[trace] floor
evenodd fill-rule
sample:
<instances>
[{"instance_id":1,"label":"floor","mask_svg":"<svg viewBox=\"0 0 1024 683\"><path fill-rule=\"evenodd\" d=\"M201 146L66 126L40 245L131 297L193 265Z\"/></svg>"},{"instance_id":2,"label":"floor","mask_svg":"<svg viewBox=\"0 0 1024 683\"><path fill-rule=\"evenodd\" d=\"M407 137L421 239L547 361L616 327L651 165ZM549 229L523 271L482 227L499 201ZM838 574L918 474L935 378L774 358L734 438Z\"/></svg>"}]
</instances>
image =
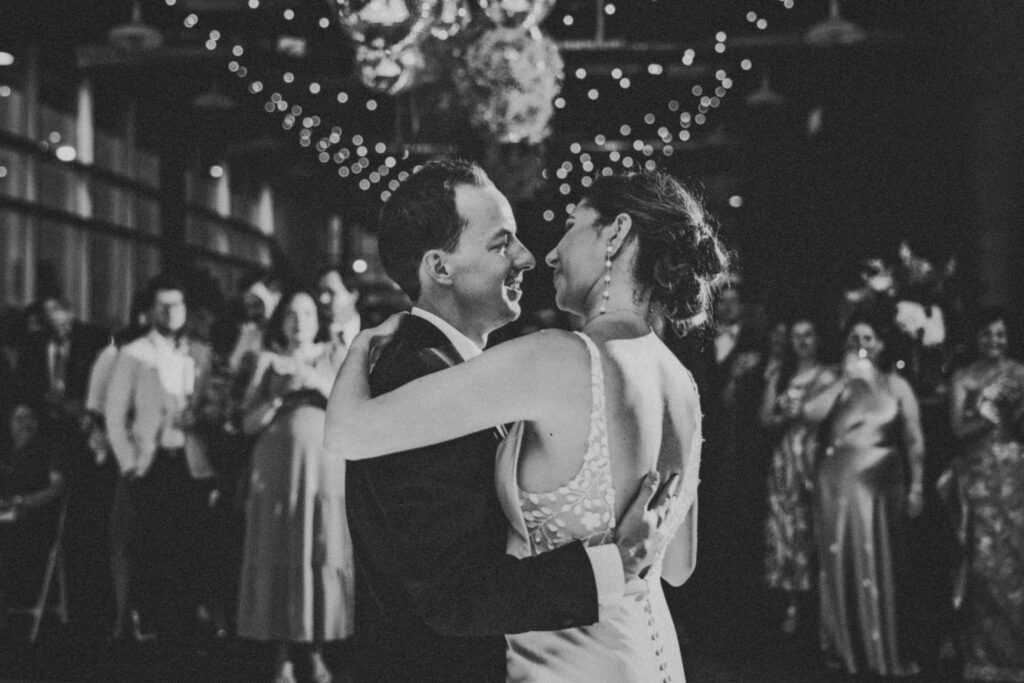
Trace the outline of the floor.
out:
<instances>
[{"instance_id":1,"label":"floor","mask_svg":"<svg viewBox=\"0 0 1024 683\"><path fill-rule=\"evenodd\" d=\"M157 644L135 644L92 646L66 632L57 624L47 624L39 642L31 647L20 638L0 643L0 681L146 681L247 682L269 680L273 666L273 654L264 646L234 639L210 639L172 646ZM767 682L808 683L871 680L865 677L850 677L833 672L823 666L812 647L794 642L768 638L748 645L743 649L713 652L695 647L684 647L684 660L690 683L756 683ZM348 674L359 655L350 645L340 644L329 648L326 655L339 683L361 683ZM957 680L955 661L934 664L916 680L931 683Z\"/></svg>"}]
</instances>

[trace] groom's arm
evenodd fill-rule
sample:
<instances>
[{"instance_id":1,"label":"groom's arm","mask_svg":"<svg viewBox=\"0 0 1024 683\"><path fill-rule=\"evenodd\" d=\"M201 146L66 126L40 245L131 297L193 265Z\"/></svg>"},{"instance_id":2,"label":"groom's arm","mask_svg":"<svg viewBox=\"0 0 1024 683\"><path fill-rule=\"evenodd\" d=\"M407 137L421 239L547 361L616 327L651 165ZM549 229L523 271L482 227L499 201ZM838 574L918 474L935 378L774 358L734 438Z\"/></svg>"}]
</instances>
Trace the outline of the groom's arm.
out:
<instances>
[{"instance_id":1,"label":"groom's arm","mask_svg":"<svg viewBox=\"0 0 1024 683\"><path fill-rule=\"evenodd\" d=\"M504 552L507 529L493 492L493 470L496 441L488 434L475 434L443 444L348 465L350 475L359 479L358 493L348 501L355 531L370 532L366 550L374 555L373 563L404 587L424 622L439 633L454 635L482 635L558 629L595 623L598 618L598 588L591 556L580 542L532 557L518 560ZM429 352L420 354L416 363L394 363L381 359L372 378L375 395L445 366ZM609 593L621 592L621 563L613 545L598 552L619 576L605 582Z\"/></svg>"},{"instance_id":2,"label":"groom's arm","mask_svg":"<svg viewBox=\"0 0 1024 683\"><path fill-rule=\"evenodd\" d=\"M531 558L517 559L503 552L507 527L493 523L492 502L466 477L477 464L467 462L465 454L438 451L428 453L412 452L379 458L371 464L375 471L359 473L377 505L376 515L385 521L372 541L375 565L396 579L406 590L422 620L434 631L448 635L486 635L538 630L554 630L594 623L598 618L598 597L594 574L585 548L577 542Z\"/></svg>"}]
</instances>

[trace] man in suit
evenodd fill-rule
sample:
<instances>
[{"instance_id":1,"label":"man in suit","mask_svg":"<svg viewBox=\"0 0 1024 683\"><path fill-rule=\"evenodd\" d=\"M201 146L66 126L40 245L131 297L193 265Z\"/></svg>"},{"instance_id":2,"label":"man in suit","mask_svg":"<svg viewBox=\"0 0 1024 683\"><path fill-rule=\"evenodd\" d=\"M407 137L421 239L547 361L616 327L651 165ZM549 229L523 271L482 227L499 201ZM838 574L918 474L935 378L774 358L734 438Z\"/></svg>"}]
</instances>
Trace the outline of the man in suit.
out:
<instances>
[{"instance_id":1,"label":"man in suit","mask_svg":"<svg viewBox=\"0 0 1024 683\"><path fill-rule=\"evenodd\" d=\"M328 340L331 350L333 363L339 366L347 353L348 346L361 329L361 318L357 308L359 297L358 283L354 273L349 270L336 266L331 266L321 272L317 280L317 301L323 329L327 330Z\"/></svg>"},{"instance_id":2,"label":"man in suit","mask_svg":"<svg viewBox=\"0 0 1024 683\"><path fill-rule=\"evenodd\" d=\"M503 681L505 677L504 633L559 629L595 623L600 607L622 597L624 582L642 569L639 544L650 550L648 538L589 548L578 542L522 561L505 554L508 527L495 491L494 454L503 430L495 428L426 448L348 464L347 507L362 590L357 599L371 615L366 629L359 633L368 681ZM379 235L382 260L387 271L416 304L374 366L370 385L375 395L480 354L489 333L518 317L521 275L534 266L534 257L517 239L510 205L479 167L463 160L430 161L403 184L382 209ZM624 538L632 535L620 526Z\"/></svg>"},{"instance_id":3,"label":"man in suit","mask_svg":"<svg viewBox=\"0 0 1024 683\"><path fill-rule=\"evenodd\" d=\"M173 637L185 636L196 604L197 518L213 473L202 441L195 432L198 398L203 396L210 376L211 354L208 346L183 337L187 313L184 291L174 280L160 275L149 284L151 332L125 345L119 352L111 376L104 411L109 440L123 476L128 478L135 523L131 533L137 576L132 589L138 589L137 603L152 625Z\"/></svg>"},{"instance_id":4,"label":"man in suit","mask_svg":"<svg viewBox=\"0 0 1024 683\"><path fill-rule=\"evenodd\" d=\"M694 375L701 397L705 441L701 467L701 515L699 519L702 559L690 582L683 588L687 634L693 632L707 648L722 650L752 642L749 627L758 623L763 605L763 529L767 456L758 414L763 393L765 336L744 300L741 278L735 275L716 300L714 337L707 338L686 338L675 342L675 352Z\"/></svg>"},{"instance_id":5,"label":"man in suit","mask_svg":"<svg viewBox=\"0 0 1024 683\"><path fill-rule=\"evenodd\" d=\"M68 420L77 421L83 415L91 368L97 356L110 342L110 335L100 328L76 319L67 301L55 296L48 296L40 301L44 325L43 330L29 336L18 356L16 383L23 394L44 401L51 417L63 422Z\"/></svg>"}]
</instances>

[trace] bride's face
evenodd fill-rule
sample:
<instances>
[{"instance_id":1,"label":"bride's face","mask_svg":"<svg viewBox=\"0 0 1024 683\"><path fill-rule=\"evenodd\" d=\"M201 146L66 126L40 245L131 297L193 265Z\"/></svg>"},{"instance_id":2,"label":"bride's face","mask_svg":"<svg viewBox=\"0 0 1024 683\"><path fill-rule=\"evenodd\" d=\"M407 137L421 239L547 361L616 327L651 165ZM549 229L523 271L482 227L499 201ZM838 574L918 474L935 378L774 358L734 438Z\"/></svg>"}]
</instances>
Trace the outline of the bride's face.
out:
<instances>
[{"instance_id":1,"label":"bride's face","mask_svg":"<svg viewBox=\"0 0 1024 683\"><path fill-rule=\"evenodd\" d=\"M603 293L605 272L604 261L608 239L603 239L603 226L599 213L584 200L575 209L567 220L565 234L553 250L546 255L545 262L554 270L553 277L556 296L556 305L562 310L584 316L588 307Z\"/></svg>"}]
</instances>

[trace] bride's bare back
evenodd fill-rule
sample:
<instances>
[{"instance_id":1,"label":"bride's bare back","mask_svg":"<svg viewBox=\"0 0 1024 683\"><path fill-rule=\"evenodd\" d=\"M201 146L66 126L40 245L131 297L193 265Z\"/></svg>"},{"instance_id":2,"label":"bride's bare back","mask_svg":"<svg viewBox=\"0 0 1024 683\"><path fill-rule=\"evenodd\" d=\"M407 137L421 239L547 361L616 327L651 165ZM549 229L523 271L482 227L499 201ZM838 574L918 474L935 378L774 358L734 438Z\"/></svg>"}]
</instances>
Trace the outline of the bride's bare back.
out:
<instances>
[{"instance_id":1,"label":"bride's bare back","mask_svg":"<svg viewBox=\"0 0 1024 683\"><path fill-rule=\"evenodd\" d=\"M699 399L687 371L653 333L632 339L596 340L601 352L605 383L605 400L613 482L617 491L616 514L622 515L644 475L656 467L664 474L683 471L691 456L692 438L700 426ZM588 354L581 341L576 357L564 360L578 369L572 385L547 388L563 397L563 409L529 423L524 438L519 469L519 485L524 491L535 492L551 491L571 480L581 467L590 426L591 386Z\"/></svg>"}]
</instances>

